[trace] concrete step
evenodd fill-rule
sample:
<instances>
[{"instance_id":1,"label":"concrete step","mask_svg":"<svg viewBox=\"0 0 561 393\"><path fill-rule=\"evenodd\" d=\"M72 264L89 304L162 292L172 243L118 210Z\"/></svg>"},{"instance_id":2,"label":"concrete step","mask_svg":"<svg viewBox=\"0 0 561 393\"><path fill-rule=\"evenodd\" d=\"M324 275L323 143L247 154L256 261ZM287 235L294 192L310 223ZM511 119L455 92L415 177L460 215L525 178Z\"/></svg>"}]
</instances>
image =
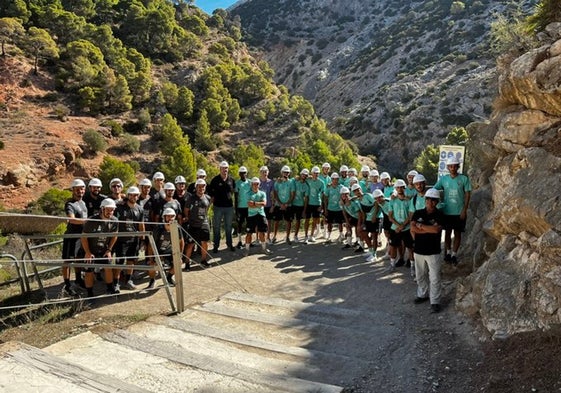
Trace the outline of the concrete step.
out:
<instances>
[{"instance_id":1,"label":"concrete step","mask_svg":"<svg viewBox=\"0 0 561 393\"><path fill-rule=\"evenodd\" d=\"M144 393L149 391L134 385L126 383L116 378L93 371L87 368L64 360L47 352L22 343L9 342L0 345L0 391L6 393L10 392L19 393L34 392L47 393L74 392L78 393L85 392L103 392Z\"/></svg>"}]
</instances>

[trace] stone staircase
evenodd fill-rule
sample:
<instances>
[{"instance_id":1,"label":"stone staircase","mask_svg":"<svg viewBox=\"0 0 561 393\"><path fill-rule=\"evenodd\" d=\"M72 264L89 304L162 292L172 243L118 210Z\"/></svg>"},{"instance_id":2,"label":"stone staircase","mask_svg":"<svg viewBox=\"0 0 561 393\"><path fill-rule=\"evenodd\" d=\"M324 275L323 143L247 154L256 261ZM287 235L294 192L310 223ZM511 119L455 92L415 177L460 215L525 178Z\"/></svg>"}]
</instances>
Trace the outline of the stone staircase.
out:
<instances>
[{"instance_id":1,"label":"stone staircase","mask_svg":"<svg viewBox=\"0 0 561 393\"><path fill-rule=\"evenodd\" d=\"M239 293L229 293L215 301L192 307L182 314L172 317L157 316L131 326L126 329L96 334L87 332L62 341L42 350L19 343L5 343L0 346L0 391L5 392L207 392L342 392L342 386L350 384L353 378L369 367L373 348L366 344L371 342L374 326L378 340L383 342L386 329L379 327L380 316L338 306L317 304Z\"/></svg>"}]
</instances>

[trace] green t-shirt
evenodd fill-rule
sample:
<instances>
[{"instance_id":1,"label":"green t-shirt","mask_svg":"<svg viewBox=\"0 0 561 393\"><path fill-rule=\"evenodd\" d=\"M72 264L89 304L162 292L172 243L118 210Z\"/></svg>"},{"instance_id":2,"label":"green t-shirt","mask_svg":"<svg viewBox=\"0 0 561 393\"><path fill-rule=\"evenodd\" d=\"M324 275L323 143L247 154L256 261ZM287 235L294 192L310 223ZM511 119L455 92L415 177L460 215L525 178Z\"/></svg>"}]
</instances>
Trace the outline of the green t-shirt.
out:
<instances>
[{"instance_id":1,"label":"green t-shirt","mask_svg":"<svg viewBox=\"0 0 561 393\"><path fill-rule=\"evenodd\" d=\"M285 204L289 203L292 197L292 194L295 192L294 179L287 179L286 182L283 178L283 180L279 180L275 181L274 186L274 190L276 195L276 199L281 202L279 203ZM274 204L279 204L276 200Z\"/></svg>"},{"instance_id":2,"label":"green t-shirt","mask_svg":"<svg viewBox=\"0 0 561 393\"><path fill-rule=\"evenodd\" d=\"M316 206L321 206L322 202L323 193L325 189L325 184L319 179L307 179L308 184L309 188L309 205Z\"/></svg>"},{"instance_id":3,"label":"green t-shirt","mask_svg":"<svg viewBox=\"0 0 561 393\"><path fill-rule=\"evenodd\" d=\"M438 180L434 188L444 191L444 195L442 207L443 213L446 215L460 215L465 202L465 194L472 191L471 183L468 177L462 174L458 174L454 179L449 175L445 175Z\"/></svg>"},{"instance_id":4,"label":"green t-shirt","mask_svg":"<svg viewBox=\"0 0 561 393\"><path fill-rule=\"evenodd\" d=\"M259 202L265 202L267 201L266 194L264 191L259 190L256 192L250 189L248 193L248 201ZM260 215L265 216L265 210L264 206L260 206L258 207L248 207L248 216L251 217L256 215Z\"/></svg>"},{"instance_id":5,"label":"green t-shirt","mask_svg":"<svg viewBox=\"0 0 561 393\"><path fill-rule=\"evenodd\" d=\"M403 223L408 220L409 214L409 205L410 201L407 199L403 199L395 198L388 203L390 203L390 207L389 211L393 213L393 219L399 223ZM397 227L396 223L392 223L391 229L395 230ZM403 230L409 230L409 225L403 228Z\"/></svg>"},{"instance_id":6,"label":"green t-shirt","mask_svg":"<svg viewBox=\"0 0 561 393\"><path fill-rule=\"evenodd\" d=\"M340 203L340 190L342 186L338 184L337 186L333 186L333 184L332 184L327 187L325 191L325 195L327 199L327 210L334 211L340 211L342 210L339 201Z\"/></svg>"},{"instance_id":7,"label":"green t-shirt","mask_svg":"<svg viewBox=\"0 0 561 393\"><path fill-rule=\"evenodd\" d=\"M237 195L237 207L240 208L246 208L249 206L247 205L248 199L248 193L251 188L251 185L248 179L244 180L238 179L235 183L235 192Z\"/></svg>"},{"instance_id":8,"label":"green t-shirt","mask_svg":"<svg viewBox=\"0 0 561 393\"><path fill-rule=\"evenodd\" d=\"M300 207L304 206L305 202L305 198L309 196L309 187L306 181L295 180L294 182L295 194L292 204L294 206L300 206Z\"/></svg>"},{"instance_id":9,"label":"green t-shirt","mask_svg":"<svg viewBox=\"0 0 561 393\"><path fill-rule=\"evenodd\" d=\"M359 218L360 210L361 212L361 207L360 202L356 199L352 199L349 205L343 205L343 208L347 214L357 219Z\"/></svg>"}]
</instances>

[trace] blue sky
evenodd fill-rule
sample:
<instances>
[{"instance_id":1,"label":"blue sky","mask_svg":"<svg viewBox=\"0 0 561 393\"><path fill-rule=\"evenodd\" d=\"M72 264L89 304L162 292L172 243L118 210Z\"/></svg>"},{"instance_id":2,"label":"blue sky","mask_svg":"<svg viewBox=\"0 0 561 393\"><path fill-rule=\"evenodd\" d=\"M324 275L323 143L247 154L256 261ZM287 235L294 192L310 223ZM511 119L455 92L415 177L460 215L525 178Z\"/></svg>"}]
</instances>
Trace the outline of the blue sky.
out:
<instances>
[{"instance_id":1,"label":"blue sky","mask_svg":"<svg viewBox=\"0 0 561 393\"><path fill-rule=\"evenodd\" d=\"M221 8L225 9L236 2L238 0L195 0L195 5L203 10L209 14L212 14L212 10L213 11L217 8Z\"/></svg>"}]
</instances>

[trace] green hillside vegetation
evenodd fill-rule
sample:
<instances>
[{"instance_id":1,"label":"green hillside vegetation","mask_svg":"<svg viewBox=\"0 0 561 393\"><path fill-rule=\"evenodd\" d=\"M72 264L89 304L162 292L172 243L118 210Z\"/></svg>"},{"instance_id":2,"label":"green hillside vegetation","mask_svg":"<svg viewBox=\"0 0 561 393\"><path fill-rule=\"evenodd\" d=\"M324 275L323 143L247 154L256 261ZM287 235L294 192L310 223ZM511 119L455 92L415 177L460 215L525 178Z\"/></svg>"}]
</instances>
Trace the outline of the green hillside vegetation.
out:
<instances>
[{"instance_id":1,"label":"green hillside vegetation","mask_svg":"<svg viewBox=\"0 0 561 393\"><path fill-rule=\"evenodd\" d=\"M132 154L141 147L130 138L135 134L150 133L153 146L159 146L161 161L139 168L146 172L159 168L168 176L183 175L191 182L198 167L213 170L215 160L226 159L239 166L246 163L235 159L259 160L275 169L285 164L292 165L295 171L327 161L334 165L357 165L356 148L328 130L325 122L318 118L312 105L300 96L291 95L286 88L273 83L274 71L264 62L251 58L243 42L239 18L231 18L225 10L216 10L211 17L193 6L191 1L143 0L16 0L0 4L0 39L2 56L22 57L33 63L35 73L44 73L54 76L58 92L55 104L52 92L44 99L45 103L56 107L57 118L64 120L68 114L98 117L103 124L110 127L113 136L122 137L121 150ZM87 132L92 152L103 153L106 147L93 132ZM246 149L254 144L259 149ZM233 140L225 134L237 136Z\"/></svg>"}]
</instances>

